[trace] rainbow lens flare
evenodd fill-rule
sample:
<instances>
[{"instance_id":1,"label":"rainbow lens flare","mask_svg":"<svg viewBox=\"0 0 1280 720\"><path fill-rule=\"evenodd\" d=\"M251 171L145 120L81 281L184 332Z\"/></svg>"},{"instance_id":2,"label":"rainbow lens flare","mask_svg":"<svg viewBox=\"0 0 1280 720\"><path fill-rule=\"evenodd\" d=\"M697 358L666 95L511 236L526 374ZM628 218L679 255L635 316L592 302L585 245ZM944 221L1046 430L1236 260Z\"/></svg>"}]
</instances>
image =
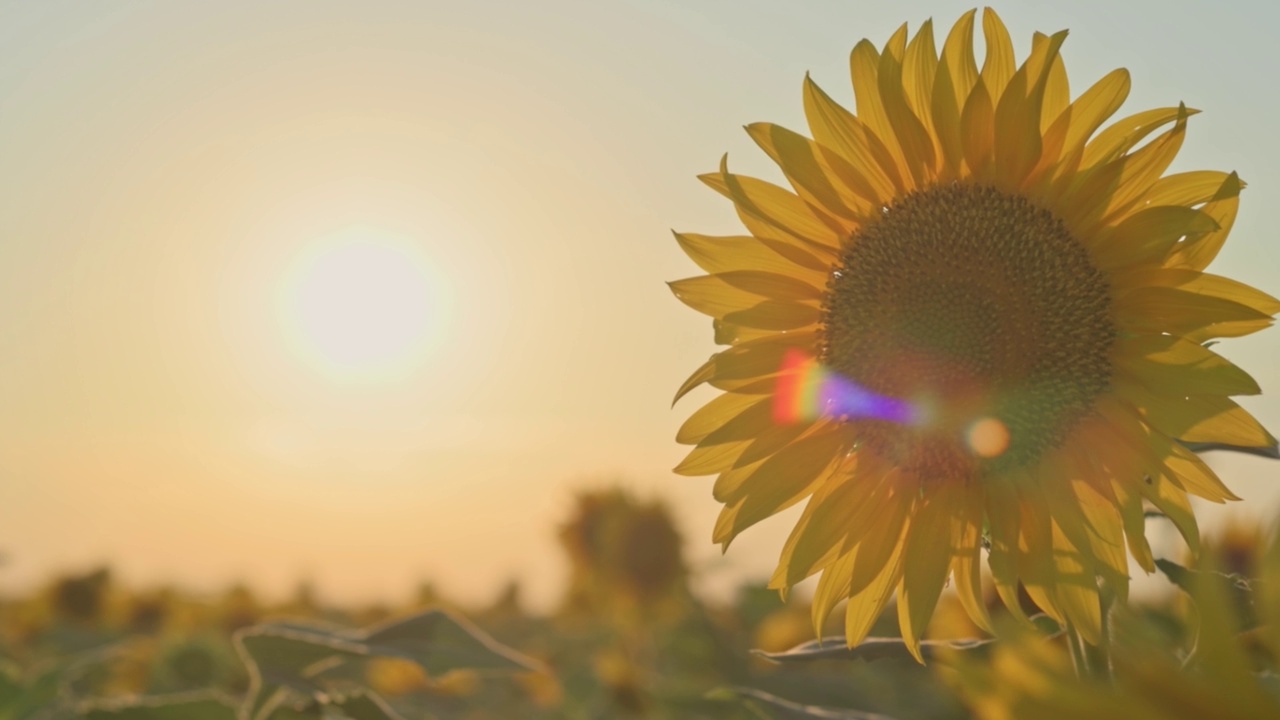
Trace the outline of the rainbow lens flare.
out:
<instances>
[{"instance_id":1,"label":"rainbow lens flare","mask_svg":"<svg viewBox=\"0 0 1280 720\"><path fill-rule=\"evenodd\" d=\"M785 357L775 396L774 417L776 422L786 424L811 420L821 417L848 418L871 418L906 424L917 424L925 420L922 408L906 400L880 395L861 386L857 383L827 369L814 358L799 350L790 350Z\"/></svg>"}]
</instances>

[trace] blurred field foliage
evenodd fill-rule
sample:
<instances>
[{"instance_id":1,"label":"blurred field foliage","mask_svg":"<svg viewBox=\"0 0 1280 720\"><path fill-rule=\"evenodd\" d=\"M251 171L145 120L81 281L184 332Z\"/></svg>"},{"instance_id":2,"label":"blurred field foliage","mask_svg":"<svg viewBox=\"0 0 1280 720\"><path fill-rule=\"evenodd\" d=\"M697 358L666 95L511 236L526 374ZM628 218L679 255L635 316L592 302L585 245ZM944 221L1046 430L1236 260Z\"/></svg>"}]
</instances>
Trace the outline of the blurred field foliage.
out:
<instances>
[{"instance_id":1,"label":"blurred field foliage","mask_svg":"<svg viewBox=\"0 0 1280 720\"><path fill-rule=\"evenodd\" d=\"M468 720L638 718L825 718L868 719L1029 717L1018 708L1036 708L1038 687L1079 696L1085 686L1105 700L1117 697L1106 680L1077 679L1070 671L1063 639L1052 622L1040 617L1037 629L1013 628L1009 644L984 638L950 594L944 596L925 647L927 666L916 663L895 638L894 608L887 610L872 634L881 637L850 650L839 636L816 644L808 606L800 596L785 604L762 584L742 586L730 603L708 603L689 591L695 571L685 563L680 535L663 503L638 499L619 489L580 493L571 516L556 530L571 569L557 610L537 615L524 609L517 584L501 588L487 607L460 607L429 583L409 602L340 608L321 603L305 584L287 601L270 603L242 585L210 598L171 588L132 589L118 582L107 568L54 579L37 592L21 596L0 592L0 720L169 720L366 720L428 718ZM1197 634L1207 610L1222 636L1210 656L1221 657L1231 646L1245 686L1275 700L1276 632L1254 608L1254 578L1267 541L1259 527L1239 523L1208 544L1217 566L1211 607L1201 596L1172 594L1166 602L1134 607L1117 618L1120 655L1128 663L1152 652L1168 683L1194 688L1204 684L1205 643ZM1175 582L1191 588L1200 576L1179 557L1161 564ZM1001 618L1000 603L991 592L989 608ZM1179 673L1201 678L1182 683Z\"/></svg>"}]
</instances>

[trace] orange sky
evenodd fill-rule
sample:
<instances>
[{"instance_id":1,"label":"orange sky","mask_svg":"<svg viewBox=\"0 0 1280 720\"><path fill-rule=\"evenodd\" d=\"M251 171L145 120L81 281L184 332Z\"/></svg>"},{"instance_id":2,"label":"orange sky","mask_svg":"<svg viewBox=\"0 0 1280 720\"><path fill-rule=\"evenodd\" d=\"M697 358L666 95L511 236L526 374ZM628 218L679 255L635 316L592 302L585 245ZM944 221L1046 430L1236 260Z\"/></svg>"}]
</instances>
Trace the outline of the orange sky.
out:
<instances>
[{"instance_id":1,"label":"orange sky","mask_svg":"<svg viewBox=\"0 0 1280 720\"><path fill-rule=\"evenodd\" d=\"M464 600L487 599L509 575L523 578L537 602L550 602L562 572L552 530L570 508L570 489L615 480L671 500L711 586L762 575L775 559L790 518L775 518L739 541L722 565L708 539L717 508L707 479L676 478L669 471L682 456L673 432L702 395L669 409L674 389L713 349L709 324L671 298L663 282L697 273L670 240L669 228L727 235L739 231L730 208L694 180L727 150L739 170L775 176L739 127L761 119L800 127L799 88L805 69L844 98L847 51L863 35L882 39L901 20L951 22L965 7L957 3L804 3L787 12L765 2L555 2L543 4L382 2L0 4L0 551L0 591L107 560L136 582L178 581L203 588L242 578L281 593L306 576L336 600L406 595L424 577ZM1272 137L1279 101L1267 91L1278 67L1260 10L1199 13L1183 2L1157 28L1148 7L1099 3L1003 10L1022 52L1032 29L1073 29L1064 52L1077 89L1119 64L1135 72L1130 107L1186 101L1200 108L1178 168L1236 168L1250 184L1232 239L1215 270L1278 293L1280 256L1268 214L1280 192L1280 145ZM357 381L333 377L290 343L277 301L291 269L317 242L353 226L410 244L427 259L445 317L422 360L396 377ZM1280 428L1280 331L1223 345L1272 395L1244 403L1273 429ZM1280 510L1280 463L1209 456L1253 507ZM1202 37L1231 40L1232 57L1186 49Z\"/></svg>"}]
</instances>

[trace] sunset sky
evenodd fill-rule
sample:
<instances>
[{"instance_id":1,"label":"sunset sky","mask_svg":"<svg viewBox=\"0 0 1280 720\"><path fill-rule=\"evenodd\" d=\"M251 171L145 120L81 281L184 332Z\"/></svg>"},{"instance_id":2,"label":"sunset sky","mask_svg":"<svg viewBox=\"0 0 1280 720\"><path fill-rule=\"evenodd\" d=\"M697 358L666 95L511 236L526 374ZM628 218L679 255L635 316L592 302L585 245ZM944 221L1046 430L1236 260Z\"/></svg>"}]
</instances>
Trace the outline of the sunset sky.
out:
<instances>
[{"instance_id":1,"label":"sunset sky","mask_svg":"<svg viewBox=\"0 0 1280 720\"><path fill-rule=\"evenodd\" d=\"M780 176L740 127L762 119L804 130L800 91L806 70L836 98L849 102L848 51L863 36L881 44L901 22L935 18L938 38L968 6L957 2L685 0L497 2L44 2L0 2L0 554L0 594L32 586L53 574L109 562L130 582L212 589L240 579L282 595L306 577L335 602L404 598L426 578L460 601L486 601L512 576L543 606L555 601L564 570L553 536L570 509L571 490L617 481L670 502L710 590L767 575L793 519L789 513L746 534L722 561L709 536L718 509L709 478L680 478L669 471L683 455L674 431L706 393L669 406L678 384L714 349L709 321L677 303L663 283L700 272L677 250L670 228L719 235L739 232L731 206L695 180L727 151L733 169L774 179ZM1240 2L1043 2L998 5L1022 58L1034 31L1072 30L1063 51L1075 94L1115 66L1131 69L1134 89L1121 113L1182 102L1200 109L1174 169L1235 169L1249 183L1232 237L1211 269L1280 295L1280 191L1278 5ZM1274 433L1280 429L1280 329L1218 347L1255 376L1269 395L1242 400ZM1276 517L1280 510L1280 463L1221 453L1206 456L1245 501L1234 509ZM326 325L345 268L356 268L352 289L385 303Z\"/></svg>"}]
</instances>

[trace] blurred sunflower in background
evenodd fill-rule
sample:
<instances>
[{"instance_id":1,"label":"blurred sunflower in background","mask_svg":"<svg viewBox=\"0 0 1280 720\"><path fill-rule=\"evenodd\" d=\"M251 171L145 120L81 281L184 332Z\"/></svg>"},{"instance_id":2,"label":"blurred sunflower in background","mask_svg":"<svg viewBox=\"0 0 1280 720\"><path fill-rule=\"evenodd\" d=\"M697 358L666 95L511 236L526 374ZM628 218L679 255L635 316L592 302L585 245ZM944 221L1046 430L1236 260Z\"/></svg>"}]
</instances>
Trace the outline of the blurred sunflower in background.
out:
<instances>
[{"instance_id":1,"label":"blurred sunflower in background","mask_svg":"<svg viewBox=\"0 0 1280 720\"><path fill-rule=\"evenodd\" d=\"M1213 338L1247 335L1270 325L1280 301L1250 287L1204 271L1222 246L1234 220L1243 183L1233 172L1197 171L1166 175L1194 111L1182 106L1142 111L1103 127L1129 94L1129 73L1116 69L1072 100L1060 49L1067 32L1034 36L1029 57L1018 66L1006 27L989 8L981 16L987 53L980 69L972 50L976 10L958 20L938 51L929 21L911 38L904 24L880 50L864 39L849 58L857 112L842 107L806 77L803 104L812 139L768 123L747 126L750 135L779 166L792 189L731 173L725 164L701 180L732 201L749 235L721 237L676 233L681 248L708 274L670 283L677 298L714 319L716 342L731 346L714 355L679 388L677 399L706 382L723 392L685 421L677 441L696 446L675 471L689 475L717 474L713 493L724 504L713 538L726 546L745 528L808 498L770 584L780 590L821 572L812 608L816 628L847 597L846 639L859 643L896 590L901 633L914 653L949 574L967 611L981 628L991 627L978 584L984 543L997 591L1011 612L1024 618L1016 596L1019 582L1043 610L1096 644L1101 632L1098 577L1122 600L1128 595L1127 549L1149 573L1154 561L1144 534L1144 500L1170 517L1194 552L1199 536L1188 493L1219 502L1236 498L1183 442L1274 448L1275 439L1229 397L1260 392L1252 377L1204 345Z\"/></svg>"},{"instance_id":2,"label":"blurred sunflower in background","mask_svg":"<svg viewBox=\"0 0 1280 720\"><path fill-rule=\"evenodd\" d=\"M681 538L666 506L658 501L641 502L621 489L579 492L572 516L560 529L559 540L569 556L571 573L564 610L571 613L606 613L614 616L658 612L687 598L687 571L683 558Z\"/></svg>"}]
</instances>

